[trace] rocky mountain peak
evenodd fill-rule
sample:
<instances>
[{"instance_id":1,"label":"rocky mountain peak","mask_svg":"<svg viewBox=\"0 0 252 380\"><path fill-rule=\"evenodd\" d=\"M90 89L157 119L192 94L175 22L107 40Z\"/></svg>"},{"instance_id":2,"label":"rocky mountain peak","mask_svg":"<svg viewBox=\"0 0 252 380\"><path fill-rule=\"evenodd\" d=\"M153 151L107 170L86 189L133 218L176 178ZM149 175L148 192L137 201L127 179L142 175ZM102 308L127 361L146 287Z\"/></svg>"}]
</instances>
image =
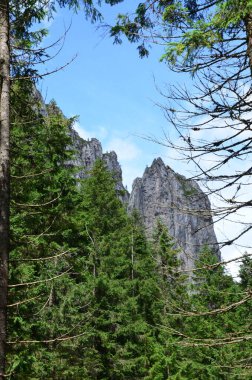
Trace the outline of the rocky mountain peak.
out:
<instances>
[{"instance_id":1,"label":"rocky mountain peak","mask_svg":"<svg viewBox=\"0 0 252 380\"><path fill-rule=\"evenodd\" d=\"M170 233L174 238L177 244L182 250L181 257L184 263L185 267L189 269L193 267L194 262L203 246L206 245L210 246L215 254L220 255L216 237L213 229L210 203L208 198L202 191L196 182L188 179L181 175L174 172L170 167L165 165L161 158L157 158L153 162L151 166L146 168L142 178L138 178L134 181L128 207L129 211L137 208L142 216L148 237L151 238L156 221L159 219L166 225Z\"/></svg>"},{"instance_id":2,"label":"rocky mountain peak","mask_svg":"<svg viewBox=\"0 0 252 380\"><path fill-rule=\"evenodd\" d=\"M75 158L70 164L80 168L78 176L81 178L87 177L89 172L97 158L103 159L108 168L113 174L117 184L116 186L120 198L128 207L129 212L136 208L139 211L146 229L147 236L150 240L158 218L167 226L169 233L173 236L177 246L181 248L181 257L184 264L185 268L189 269L193 268L195 260L204 245L208 245L219 258L220 256L217 240L213 228L210 203L207 195L203 192L195 181L189 180L185 177L177 173L164 163L160 157L156 158L149 167L146 168L142 177L134 180L131 194L129 194L123 185L122 180L122 171L115 151L103 153L102 147L100 141L94 137L86 141L80 137L77 132L71 129L70 133L73 144L73 149L76 151Z\"/></svg>"},{"instance_id":3,"label":"rocky mountain peak","mask_svg":"<svg viewBox=\"0 0 252 380\"><path fill-rule=\"evenodd\" d=\"M108 169L112 172L114 177L116 181L116 188L118 192L120 198L124 203L128 203L129 195L122 182L122 172L121 167L118 161L117 155L114 151L103 153L102 145L98 139L93 138L86 140L82 139L74 129L70 129L70 134L72 141L72 147L75 152L75 159L71 161L71 164L75 166L80 168L78 175L79 178L86 178L88 175L94 164L97 159L101 159L105 162Z\"/></svg>"},{"instance_id":4,"label":"rocky mountain peak","mask_svg":"<svg viewBox=\"0 0 252 380\"><path fill-rule=\"evenodd\" d=\"M208 197L200 188L196 182L188 179L172 170L169 166L165 165L163 161L160 157L155 159L150 167L146 168L142 177L134 179L131 195L124 187L122 181L122 171L115 151L103 153L102 146L99 140L95 138L85 140L71 127L69 131L72 142L72 147L75 152L75 157L69 164L79 168L78 178L86 178L94 163L98 158L104 161L116 180L116 187L119 197L128 207L130 213L133 209L137 209L142 217L146 230L147 236L151 239L153 230L155 226L157 219L160 219L167 227L177 244L181 249L181 256L185 267L189 269L194 266L194 262L203 246L207 244L220 259L220 253L212 222L211 207ZM34 97L38 97L41 102L41 113L47 115L47 107L56 107L58 112L62 112L53 102L46 106L39 92L34 90Z\"/></svg>"}]
</instances>

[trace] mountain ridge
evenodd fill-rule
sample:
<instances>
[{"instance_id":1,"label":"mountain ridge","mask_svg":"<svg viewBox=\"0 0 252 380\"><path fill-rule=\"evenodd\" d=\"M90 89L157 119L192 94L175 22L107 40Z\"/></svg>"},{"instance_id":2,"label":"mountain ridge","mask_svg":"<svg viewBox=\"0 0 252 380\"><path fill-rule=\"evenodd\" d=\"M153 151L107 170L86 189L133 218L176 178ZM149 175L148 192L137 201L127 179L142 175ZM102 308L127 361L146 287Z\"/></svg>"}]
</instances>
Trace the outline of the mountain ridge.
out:
<instances>
[{"instance_id":1,"label":"mountain ridge","mask_svg":"<svg viewBox=\"0 0 252 380\"><path fill-rule=\"evenodd\" d=\"M167 227L176 244L181 250L181 256L183 267L189 270L193 268L195 260L198 256L203 246L208 245L216 256L220 259L220 253L217 240L214 232L210 201L195 181L189 180L181 174L177 173L170 167L164 164L163 160L159 157L154 159L152 164L144 170L143 177L137 177L133 182L131 194L124 186L122 180L122 170L117 158L117 154L114 151L103 153L102 146L99 140L95 138L85 140L79 136L77 132L71 128L70 133L75 154L75 158L72 162L73 165L80 168L78 175L81 178L86 178L94 163L98 158L104 161L116 180L116 189L121 193L120 198L127 207L129 212L136 208L141 215L146 231L147 237L151 239L153 230L158 219L160 219Z\"/></svg>"}]
</instances>

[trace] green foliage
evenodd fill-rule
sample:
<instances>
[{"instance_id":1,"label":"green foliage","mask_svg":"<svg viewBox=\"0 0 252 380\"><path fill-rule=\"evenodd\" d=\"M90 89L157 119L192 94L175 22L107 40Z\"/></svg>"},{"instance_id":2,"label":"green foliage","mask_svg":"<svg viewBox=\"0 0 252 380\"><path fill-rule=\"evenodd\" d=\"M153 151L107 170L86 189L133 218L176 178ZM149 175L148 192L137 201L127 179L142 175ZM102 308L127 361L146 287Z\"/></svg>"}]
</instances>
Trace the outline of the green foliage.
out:
<instances>
[{"instance_id":1,"label":"green foliage","mask_svg":"<svg viewBox=\"0 0 252 380\"><path fill-rule=\"evenodd\" d=\"M165 52L160 59L165 61L173 67L178 68L183 71L191 71L193 74L206 63L213 62L220 57L230 59L229 55L233 52L232 58L238 57L240 41L245 37L240 35L244 32L247 17L251 14L252 9L252 5L251 1L243 0L218 0L213 2L192 0L176 1L177 0L161 1L154 1L150 6L148 1L139 4L135 11L135 15L133 18L130 13L118 15L117 21L110 31L111 36L115 38L115 43L121 43L123 34L130 42L137 43L141 42L138 46L140 57L148 56L150 50L146 47L146 43L149 39L148 36L152 36L156 43L166 44ZM232 37L238 47L229 46L229 42Z\"/></svg>"},{"instance_id":2,"label":"green foliage","mask_svg":"<svg viewBox=\"0 0 252 380\"><path fill-rule=\"evenodd\" d=\"M76 229L72 218L77 192L72 169L66 166L66 162L71 159L69 128L71 121L66 119L59 113L53 111L53 105L48 106L47 115L42 115L40 109L41 105L34 95L35 89L30 82L21 82L12 87L12 116L11 159L12 163L11 182L11 239L9 304L13 305L9 310L8 320L10 345L9 354L9 371L15 373L15 379L28 378L32 373L35 380L47 377L48 371L54 371L59 353L54 339L79 333L79 322L82 318L78 311L82 304L84 285L77 283L72 273L71 257L77 254L77 248L72 235ZM53 342L45 346L38 342L48 340ZM62 347L71 345L69 340ZM35 341L28 343L18 343L21 341Z\"/></svg>"},{"instance_id":3,"label":"green foliage","mask_svg":"<svg viewBox=\"0 0 252 380\"><path fill-rule=\"evenodd\" d=\"M181 175L177 174L176 176L180 183L183 191L184 195L188 197L195 195L197 195L197 191L195 187L193 187L193 186L186 178Z\"/></svg>"},{"instance_id":4,"label":"green foliage","mask_svg":"<svg viewBox=\"0 0 252 380\"><path fill-rule=\"evenodd\" d=\"M237 379L237 371L242 372L245 378L249 378L249 370L246 374L246 369L242 367L241 363L249 358L249 345L243 339L241 344L238 340L247 334L247 318L244 311L249 309L249 301L245 302L242 306L236 304L246 295L241 293L239 285L235 283L230 275L226 274L223 268L217 264L218 260L208 247L204 247L200 256L196 264L196 269L191 286L190 297L189 302L190 308L186 314L186 323L184 332L187 337L183 350L183 354L186 358L181 369L181 374L187 374L188 378L194 377L201 379ZM233 340L237 337L238 339L236 343Z\"/></svg>"},{"instance_id":5,"label":"green foliage","mask_svg":"<svg viewBox=\"0 0 252 380\"><path fill-rule=\"evenodd\" d=\"M102 161L97 161L88 177L78 187L70 163L73 153L70 149L69 128L73 120L66 119L52 101L45 111L30 80L12 85L12 136L11 140L12 184L10 279L8 323L9 336L8 372L13 379L123 379L165 380L170 379L229 379L250 378L251 350L245 336L251 329L250 314L251 260L245 256L240 272L241 284L236 284L217 263L216 257L205 247L196 265L195 277L188 293L188 279L184 276L178 250L163 224L158 221L152 244L147 242L139 216L135 213L128 217L115 189L115 182ZM148 50L141 38L141 32L155 28L157 19L167 34L167 50L163 59L176 66L179 61L194 73L200 66L200 54L218 49L224 54L223 44L227 37L238 36L240 28L244 28L248 14L252 11L252 2L233 0L201 3L194 0L170 1L139 3L134 19L127 15L119 15L117 24L111 29L111 34L119 44L123 33L132 42L140 43L138 47L141 57L148 55ZM12 74L16 76L37 75L32 63L44 61L48 54L42 49L33 50L47 33L44 29L34 31L33 24L53 16L57 5L77 9L81 6L78 0L29 1L24 5L17 1L10 2L13 47ZM100 19L101 15L94 1L82 2L87 16L93 21ZM106 0L107 4L116 5L121 0ZM189 196L193 192L182 184Z\"/></svg>"},{"instance_id":6,"label":"green foliage","mask_svg":"<svg viewBox=\"0 0 252 380\"><path fill-rule=\"evenodd\" d=\"M154 252L147 242L139 216L135 213L129 218L124 207L118 198L114 180L102 161L98 160L86 179L77 188L71 167L65 164L71 159L70 143L68 132L71 121L66 120L53 101L47 108L48 115L42 116L38 104L24 102L21 106L18 99L25 97L23 86L13 88L13 103L20 107L13 116L12 159L12 197L13 201L12 222L12 247L10 272L12 284L28 284L10 289L10 302L17 305L12 307L9 316L9 327L11 344L8 357L9 371L15 379L31 378L36 379L52 378L59 379L125 379L129 378L144 379L166 379L171 361L169 333L158 327L166 324L166 296L168 292L167 277L160 278ZM178 265L169 240L161 238L163 252L166 244L171 258L168 265Z\"/></svg>"},{"instance_id":7,"label":"green foliage","mask_svg":"<svg viewBox=\"0 0 252 380\"><path fill-rule=\"evenodd\" d=\"M73 153L70 148L69 128L72 122L64 117L54 101L49 104L45 113L32 84L28 82L21 82L12 87L12 139L11 143L12 159L12 234L10 263L9 320L9 339L8 370L14 380L29 378L38 380L46 378L61 379L143 379L148 380L185 379L238 379L240 372L249 379L249 371L243 363L249 363L250 352L249 341L238 341L233 344L225 343L237 337L245 337L250 328L250 314L251 302L248 298L236 308L236 303L247 297L250 284L250 258L245 256L240 275L242 284L236 284L217 262L217 258L205 247L197 262L192 285L183 273L183 264L178 257L180 253L162 222L158 220L151 244L147 241L139 215L135 212L129 217L119 199L113 176L107 169L103 161L98 160L87 177L77 186L73 169L70 164Z\"/></svg>"},{"instance_id":8,"label":"green foliage","mask_svg":"<svg viewBox=\"0 0 252 380\"><path fill-rule=\"evenodd\" d=\"M240 281L242 288L247 289L251 289L252 285L252 260L250 256L246 255L246 253L245 252L244 257L242 260L242 264L241 264L239 273Z\"/></svg>"},{"instance_id":9,"label":"green foliage","mask_svg":"<svg viewBox=\"0 0 252 380\"><path fill-rule=\"evenodd\" d=\"M107 171L103 162L98 160L90 173L90 177L85 180L80 190L82 201L80 206L79 221L82 231L82 236L86 242L85 249L88 253L86 270L88 270L87 285L92 295L90 300L88 329L92 331L85 353L92 353L92 357L85 360L89 378L108 379L145 378L153 364L154 352L160 346L158 329L153 327L162 319L162 295L158 286L156 266L145 238L143 229L136 213L129 219L123 206L118 199L112 175ZM94 372L94 357L96 358L95 373Z\"/></svg>"}]
</instances>

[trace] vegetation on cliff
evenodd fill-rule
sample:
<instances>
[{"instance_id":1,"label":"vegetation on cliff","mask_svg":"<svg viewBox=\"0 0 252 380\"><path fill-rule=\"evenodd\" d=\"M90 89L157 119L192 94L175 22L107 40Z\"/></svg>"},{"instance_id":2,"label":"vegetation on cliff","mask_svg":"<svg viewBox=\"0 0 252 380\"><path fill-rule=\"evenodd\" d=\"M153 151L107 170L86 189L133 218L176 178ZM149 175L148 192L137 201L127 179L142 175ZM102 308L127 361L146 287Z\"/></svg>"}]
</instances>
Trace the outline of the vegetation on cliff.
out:
<instances>
[{"instance_id":1,"label":"vegetation on cliff","mask_svg":"<svg viewBox=\"0 0 252 380\"><path fill-rule=\"evenodd\" d=\"M88 177L77 182L73 166L66 165L75 153L70 150L69 130L72 120L65 119L53 101L47 108L47 115L38 112L38 105L30 95L32 87L27 84L13 87L12 143L12 191L10 279L8 325L8 365L7 374L14 379L144 379L148 380L185 379L238 379L241 373L247 379L250 375L250 342L239 342L239 337L247 337L249 326L249 274L251 263L249 258L245 258L241 271L242 284L237 283L218 266L217 260L206 246L196 265L193 283L189 282L178 257L180 253L164 225L158 222L151 242L147 241L139 215L135 211L130 217L118 197L114 178L101 159L96 162Z\"/></svg>"},{"instance_id":2,"label":"vegetation on cliff","mask_svg":"<svg viewBox=\"0 0 252 380\"><path fill-rule=\"evenodd\" d=\"M70 148L69 127L73 120L64 118L53 101L42 113L38 99L34 94L34 80L40 76L34 65L45 62L49 57L40 44L46 34L44 28L35 31L33 25L53 16L56 5L77 9L80 4L78 0L39 1L0 1L0 291L0 379L119 379L165 380L170 379L251 379L250 317L251 303L251 254L244 257L240 270L241 282L237 283L225 272L207 247L203 247L193 272L193 282L189 282L177 256L178 252L165 227L159 222L151 243L147 241L138 214L128 216L117 196L114 179L100 160L96 162L88 178L77 182L73 167L69 165L74 153ZM251 173L251 167L235 174L222 173L220 169L231 162L248 156L251 148L250 132L252 44L252 1L202 1L190 0L186 1L149 1L139 4L134 21L120 14L118 23L110 32L117 38L123 32L132 42L141 40L140 31L151 30L162 19L162 31L173 31L168 37L168 49L163 58L176 69L202 75L199 79L201 96L192 96L173 88L168 98L179 102L183 110L181 119L173 119L176 109L171 105L166 109L168 118L179 133L185 145L177 147L170 141L170 146L187 151L191 160L214 154L219 162L206 171L199 165L203 179L225 180L213 193L231 187L233 192L232 197L226 200L229 206L224 212L225 217L251 205L251 200L239 201L238 193ZM230 136L205 143L191 138L191 134L205 128L223 128L223 119ZM92 0L83 1L86 16L94 21L101 17ZM237 238L251 230L252 226L242 224L242 231L238 231ZM202 115L208 117L207 121L192 124L187 118L199 120ZM140 56L148 54L145 44L139 44ZM194 110L189 116L184 104L192 105ZM105 0L107 4L114 5L121 0ZM235 239L227 239L223 244L232 244ZM221 218L223 210L218 210Z\"/></svg>"}]
</instances>

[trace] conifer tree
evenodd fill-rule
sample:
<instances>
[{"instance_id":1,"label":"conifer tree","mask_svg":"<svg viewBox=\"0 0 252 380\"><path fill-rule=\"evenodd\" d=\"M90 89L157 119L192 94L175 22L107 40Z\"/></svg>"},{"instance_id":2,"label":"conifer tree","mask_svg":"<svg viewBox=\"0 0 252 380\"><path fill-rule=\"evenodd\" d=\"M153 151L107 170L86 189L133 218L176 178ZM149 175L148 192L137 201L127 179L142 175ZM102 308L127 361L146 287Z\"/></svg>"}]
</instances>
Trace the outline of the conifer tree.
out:
<instances>
[{"instance_id":1,"label":"conifer tree","mask_svg":"<svg viewBox=\"0 0 252 380\"><path fill-rule=\"evenodd\" d=\"M189 378L195 378L204 380L211 379L235 379L239 378L239 373L242 369L238 362L249 357L247 343L242 342L247 334L247 322L244 313L248 306L249 298L245 293L241 293L239 285L235 283L231 276L225 272L224 268L218 264L218 259L212 253L208 247L204 247L197 261L192 283L191 285L189 310L181 310L180 314L185 320L184 340L180 343L184 359L181 363L179 374Z\"/></svg>"},{"instance_id":2,"label":"conifer tree","mask_svg":"<svg viewBox=\"0 0 252 380\"><path fill-rule=\"evenodd\" d=\"M163 294L160 288L156 268L156 262L153 258L152 252L148 244L138 216L135 214L128 218L125 208L119 200L114 180L102 161L98 160L84 182L80 192L82 199L79 209L79 227L85 243L83 247L83 253L86 258L85 267L85 276L86 287L89 291L89 300L88 309L89 317L85 328L87 332L86 348L80 352L85 358L87 372L86 379L141 379L154 378L166 379L167 374L166 355L163 345L165 340L158 327L162 322L164 306ZM155 370L159 377L153 377Z\"/></svg>"},{"instance_id":3,"label":"conifer tree","mask_svg":"<svg viewBox=\"0 0 252 380\"><path fill-rule=\"evenodd\" d=\"M8 372L17 380L31 377L41 379L52 375L52 378L68 378L68 362L67 353L70 345L73 345L70 338L83 332L79 324L82 317L78 310L85 303L82 298L84 285L77 282L73 273L72 260L77 255L76 243L73 238L76 229L73 217L75 206L76 183L71 168L65 164L73 156L69 148L70 144L69 129L72 121L64 118L53 102L46 109L34 95L34 86L28 82L21 82L12 88L12 120L11 159L12 163L11 180L12 207L11 212L11 236L10 279L8 324L9 340ZM56 377L55 372L60 372Z\"/></svg>"},{"instance_id":4,"label":"conifer tree","mask_svg":"<svg viewBox=\"0 0 252 380\"><path fill-rule=\"evenodd\" d=\"M242 288L245 289L251 289L252 285L252 261L251 257L246 255L246 253L245 252L239 271L240 283Z\"/></svg>"},{"instance_id":5,"label":"conifer tree","mask_svg":"<svg viewBox=\"0 0 252 380\"><path fill-rule=\"evenodd\" d=\"M100 1L85 0L81 3L77 0L54 0L50 1L44 0L39 1L29 0L20 2L15 0L1 0L0 3L0 291L0 379L4 378L6 358L7 318L7 314L8 266L10 246L10 115L11 111L10 94L10 86L11 76L15 77L15 80L23 79L36 78L40 77L37 71L34 67L34 64L43 63L48 59L48 55L46 51L38 45L46 34L46 30L43 27L35 31L34 24L40 24L44 19L53 17L57 6L64 7L68 7L77 10L82 4L85 15L93 21L101 19L101 14L97 7L101 5ZM112 5L117 4L121 0L107 0L104 2Z\"/></svg>"},{"instance_id":6,"label":"conifer tree","mask_svg":"<svg viewBox=\"0 0 252 380\"><path fill-rule=\"evenodd\" d=\"M129 227L131 270L126 281L127 291L127 300L123 306L123 312L126 313L125 324L119 332L118 336L120 340L120 344L124 343L124 347L120 350L119 359L124 363L126 378L153 379L166 379L167 371L166 341L168 334L161 331L159 327L162 325L164 318L164 308L165 300L159 280L159 275L157 269L157 264L150 245L146 238L144 228L141 219L136 210L134 210L131 215L129 221Z\"/></svg>"},{"instance_id":7,"label":"conifer tree","mask_svg":"<svg viewBox=\"0 0 252 380\"><path fill-rule=\"evenodd\" d=\"M88 309L89 317L86 326L87 334L87 345L81 354L85 357L85 364L87 371L87 378L101 379L109 377L114 365L113 357L116 351L116 346L114 332L116 330L119 307L122 303L125 294L122 282L123 274L127 265L125 258L122 253L122 248L120 243L121 239L122 230L126 222L126 213L120 201L117 197L115 186L115 182L102 161L98 160L89 174L90 175L83 183L80 193L82 200L79 206L78 225L83 241L83 254L85 257L85 274L83 278L89 293Z\"/></svg>"},{"instance_id":8,"label":"conifer tree","mask_svg":"<svg viewBox=\"0 0 252 380\"><path fill-rule=\"evenodd\" d=\"M157 263L158 282L162 292L162 297L164 301L164 307L162 315L162 326L160 326L161 337L163 334L163 344L165 356L165 362L166 366L167 378L176 379L176 378L182 359L179 343L184 330L184 320L179 314L179 309L188 307L187 278L184 273L180 271L183 264L179 257L180 253L180 249L176 248L174 240L169 234L167 227L163 224L161 220L158 220L153 235L153 253ZM154 367L159 370L160 366L157 362ZM163 357L161 363L165 363ZM166 377L160 377L160 379L166 379ZM157 379L159 379L157 371Z\"/></svg>"}]
</instances>

